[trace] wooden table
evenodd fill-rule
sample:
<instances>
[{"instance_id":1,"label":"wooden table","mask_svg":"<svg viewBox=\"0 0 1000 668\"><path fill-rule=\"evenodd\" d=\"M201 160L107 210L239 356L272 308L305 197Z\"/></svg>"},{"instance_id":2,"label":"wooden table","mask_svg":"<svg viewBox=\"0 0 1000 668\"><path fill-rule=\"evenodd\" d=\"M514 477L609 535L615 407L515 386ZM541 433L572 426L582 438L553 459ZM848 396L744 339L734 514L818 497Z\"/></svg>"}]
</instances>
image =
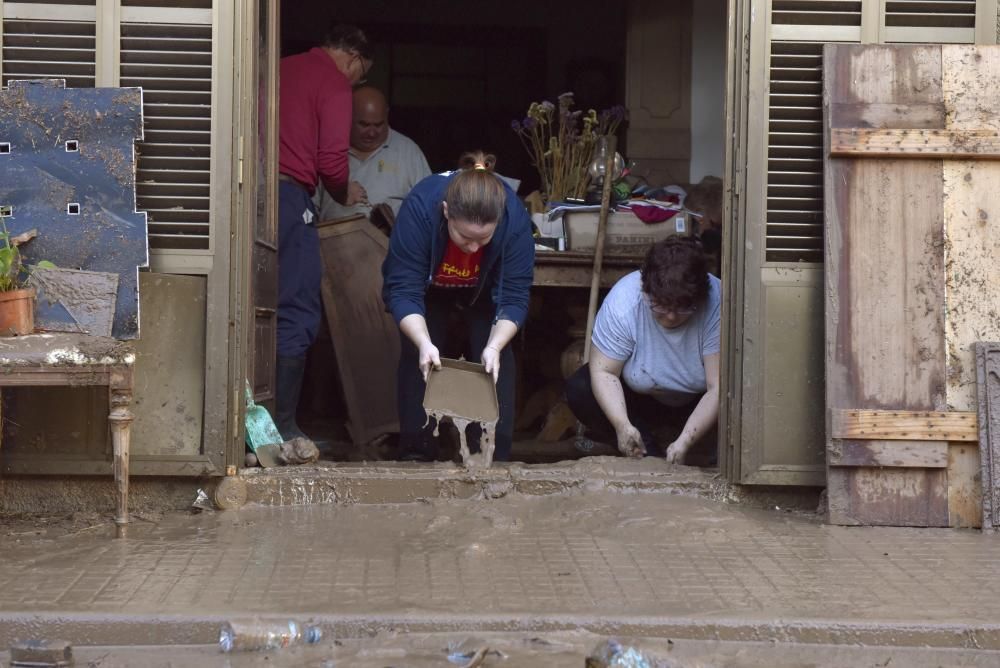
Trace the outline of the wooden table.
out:
<instances>
[{"instance_id":1,"label":"wooden table","mask_svg":"<svg viewBox=\"0 0 1000 668\"><path fill-rule=\"evenodd\" d=\"M128 504L130 432L133 415L130 409L133 397L133 369L135 354L133 346L128 343L109 338L72 334L37 334L28 336L0 338L0 387L71 386L95 385L109 387L109 418L113 447L113 472L117 494L115 522L120 526L129 523ZM58 407L53 405L53 413L58 415Z\"/></svg>"},{"instance_id":2,"label":"wooden table","mask_svg":"<svg viewBox=\"0 0 1000 668\"><path fill-rule=\"evenodd\" d=\"M594 262L594 253L570 251L548 251L536 250L533 285L541 287L567 287L590 288ZM605 253L600 281L601 288L609 288L625 275L639 268L643 260L642 255L626 255Z\"/></svg>"}]
</instances>

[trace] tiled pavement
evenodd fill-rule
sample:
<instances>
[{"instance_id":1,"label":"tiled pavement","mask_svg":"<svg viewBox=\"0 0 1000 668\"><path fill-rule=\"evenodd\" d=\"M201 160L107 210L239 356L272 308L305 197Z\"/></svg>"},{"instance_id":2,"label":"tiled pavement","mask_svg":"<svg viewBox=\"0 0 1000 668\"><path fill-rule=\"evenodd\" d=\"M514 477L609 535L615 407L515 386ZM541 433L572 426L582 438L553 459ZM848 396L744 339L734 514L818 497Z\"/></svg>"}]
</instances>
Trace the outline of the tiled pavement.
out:
<instances>
[{"instance_id":1,"label":"tiled pavement","mask_svg":"<svg viewBox=\"0 0 1000 668\"><path fill-rule=\"evenodd\" d=\"M831 527L799 514L745 509L678 495L597 491L540 497L513 494L497 500L451 500L390 506L366 505L254 508L220 513L166 515L156 523L136 521L125 539L114 539L111 526L60 537L0 539L0 642L6 642L26 624L59 622L66 629L84 629L93 643L117 642L114 633L102 631L112 619L152 642L211 642L208 622L247 613L290 614L357 631L391 627L415 631L585 628L597 632L717 639L769 639L1000 648L1000 538L971 531Z\"/></svg>"}]
</instances>

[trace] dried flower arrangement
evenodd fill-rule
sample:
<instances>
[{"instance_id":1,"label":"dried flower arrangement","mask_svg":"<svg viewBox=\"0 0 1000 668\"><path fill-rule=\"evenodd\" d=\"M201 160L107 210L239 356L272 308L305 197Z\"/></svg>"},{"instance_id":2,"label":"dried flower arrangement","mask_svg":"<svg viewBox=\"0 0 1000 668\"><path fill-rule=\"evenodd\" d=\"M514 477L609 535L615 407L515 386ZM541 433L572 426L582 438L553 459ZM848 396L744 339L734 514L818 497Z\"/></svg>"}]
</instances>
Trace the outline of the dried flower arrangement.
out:
<instances>
[{"instance_id":1,"label":"dried flower arrangement","mask_svg":"<svg viewBox=\"0 0 1000 668\"><path fill-rule=\"evenodd\" d=\"M572 109L575 103L573 92L567 92L559 96L556 105L549 101L532 102L524 120L511 122L512 128L521 140L541 178L543 197L548 202L562 201L568 198L583 198L590 184L588 168L593 158L595 144L599 137L614 135L628 116L625 107L618 105L599 113L592 109L585 114L581 111Z\"/></svg>"}]
</instances>

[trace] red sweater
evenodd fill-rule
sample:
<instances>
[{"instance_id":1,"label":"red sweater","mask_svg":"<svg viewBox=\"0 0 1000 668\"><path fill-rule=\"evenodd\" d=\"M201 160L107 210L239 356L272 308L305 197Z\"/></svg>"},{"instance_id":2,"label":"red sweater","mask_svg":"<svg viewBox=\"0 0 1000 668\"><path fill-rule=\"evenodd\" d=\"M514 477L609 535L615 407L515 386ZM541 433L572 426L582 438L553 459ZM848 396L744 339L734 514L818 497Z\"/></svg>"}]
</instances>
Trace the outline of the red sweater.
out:
<instances>
[{"instance_id":1,"label":"red sweater","mask_svg":"<svg viewBox=\"0 0 1000 668\"><path fill-rule=\"evenodd\" d=\"M279 158L279 171L292 177L309 187L310 194L314 193L320 178L328 191L342 190L348 182L349 174L348 150L352 112L352 85L325 51L317 47L307 52L282 58L280 63Z\"/></svg>"}]
</instances>

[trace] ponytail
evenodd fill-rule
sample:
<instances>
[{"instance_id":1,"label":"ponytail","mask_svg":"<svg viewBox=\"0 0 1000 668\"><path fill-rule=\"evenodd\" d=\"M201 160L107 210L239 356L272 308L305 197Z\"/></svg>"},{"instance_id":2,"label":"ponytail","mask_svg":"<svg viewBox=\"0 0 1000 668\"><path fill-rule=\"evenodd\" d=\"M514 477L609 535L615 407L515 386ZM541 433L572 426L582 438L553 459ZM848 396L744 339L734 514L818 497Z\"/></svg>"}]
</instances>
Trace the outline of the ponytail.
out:
<instances>
[{"instance_id":1,"label":"ponytail","mask_svg":"<svg viewBox=\"0 0 1000 668\"><path fill-rule=\"evenodd\" d=\"M496 162L496 156L480 151L464 153L459 160L461 172L453 177L447 188L445 198L451 218L479 224L497 223L502 218L506 203L506 193L501 181L493 172Z\"/></svg>"}]
</instances>

